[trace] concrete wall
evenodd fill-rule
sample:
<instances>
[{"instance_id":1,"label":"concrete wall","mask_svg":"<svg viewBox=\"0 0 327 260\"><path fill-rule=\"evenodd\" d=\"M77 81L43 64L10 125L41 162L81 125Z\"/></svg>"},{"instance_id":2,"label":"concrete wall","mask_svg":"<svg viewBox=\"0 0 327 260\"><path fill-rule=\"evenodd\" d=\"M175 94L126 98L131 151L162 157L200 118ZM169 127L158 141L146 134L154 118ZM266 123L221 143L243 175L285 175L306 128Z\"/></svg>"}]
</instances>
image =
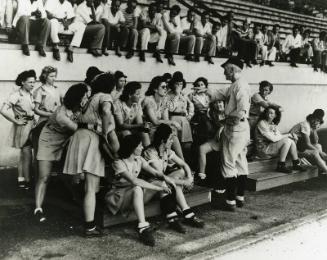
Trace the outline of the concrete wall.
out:
<instances>
[{"instance_id":1,"label":"concrete wall","mask_svg":"<svg viewBox=\"0 0 327 260\"><path fill-rule=\"evenodd\" d=\"M103 70L123 70L128 76L128 80L134 80L142 82L144 91L146 89L151 78L157 75L161 75L166 72L172 73L178 70L182 71L190 87L192 82L198 77L203 76L209 79L210 87L214 90L228 86L230 84L224 79L223 70L220 66L225 59L215 59L215 65L209 65L205 62L197 63L185 62L182 57L176 57L176 67L167 66L166 60L163 64L157 64L149 54L146 63L140 63L137 56L128 61L125 57L118 58L111 53L109 57L94 58L85 53L84 49L75 55L73 64L69 63L65 61L65 53L62 53L62 62L57 62L52 59L52 53L48 52L46 58L39 58L36 52L32 51L30 57L23 56L16 46L10 46L5 49L0 49L0 55L1 59L0 68L0 87L1 91L0 100L1 105L15 88L14 81L18 73L27 69L35 69L38 75L44 66L49 65L56 66L59 71L57 84L63 92L69 86L76 82L84 80L86 71L89 66L97 66ZM274 91L271 96L270 99L282 105L285 111L280 126L281 131L288 131L291 126L300 121L305 119L306 115L310 113L316 108L321 108L327 111L327 74L323 73L314 73L311 67L302 64L298 69L291 68L288 64L282 63L272 68L268 67L261 67L257 66L251 69L244 69L244 78L251 84L252 93L258 92L258 83L263 80L268 80L274 84ZM7 137L11 128L11 124L0 115L0 166L7 165L11 165L17 162L17 151L6 146ZM41 85L38 82L36 86Z\"/></svg>"}]
</instances>

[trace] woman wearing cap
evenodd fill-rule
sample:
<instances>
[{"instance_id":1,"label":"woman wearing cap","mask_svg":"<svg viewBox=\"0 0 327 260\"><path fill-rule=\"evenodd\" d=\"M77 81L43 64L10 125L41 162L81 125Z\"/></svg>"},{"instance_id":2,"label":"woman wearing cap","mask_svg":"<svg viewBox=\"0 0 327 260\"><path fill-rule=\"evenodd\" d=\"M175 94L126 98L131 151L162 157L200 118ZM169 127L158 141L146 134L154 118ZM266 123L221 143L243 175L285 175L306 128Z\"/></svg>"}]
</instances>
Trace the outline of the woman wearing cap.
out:
<instances>
[{"instance_id":1,"label":"woman wearing cap","mask_svg":"<svg viewBox=\"0 0 327 260\"><path fill-rule=\"evenodd\" d=\"M151 81L148 89L145 94L145 97L142 102L143 113L145 122L149 122L152 126L149 133L151 141L156 128L162 123L167 124L171 126L175 129L180 130L181 128L180 124L177 122L169 120L169 116L167 102L167 85L164 78L160 76L155 76ZM180 158L184 158L181 146L178 137L174 136L173 148L176 153Z\"/></svg>"},{"instance_id":2,"label":"woman wearing cap","mask_svg":"<svg viewBox=\"0 0 327 260\"><path fill-rule=\"evenodd\" d=\"M62 102L62 94L59 90L55 84L56 77L58 72L56 68L49 66L43 67L43 69L39 78L42 85L33 92L33 96L35 105L35 114L39 116L39 121L38 119L37 126L32 130L33 143L33 147L36 155L37 150L38 146L38 139L42 129L48 119L56 110L60 106Z\"/></svg>"},{"instance_id":3,"label":"woman wearing cap","mask_svg":"<svg viewBox=\"0 0 327 260\"><path fill-rule=\"evenodd\" d=\"M34 214L39 222L44 222L46 219L42 207L46 191L48 179L49 179L53 163L60 161L62 156L65 145L69 138L78 128L83 126L76 123L76 118L86 104L88 99L87 94L88 90L86 84L81 83L72 86L68 89L63 99L63 105L61 106L50 116L40 134L37 154L36 158L38 162L39 173L35 189L35 207Z\"/></svg>"},{"instance_id":4,"label":"woman wearing cap","mask_svg":"<svg viewBox=\"0 0 327 260\"><path fill-rule=\"evenodd\" d=\"M35 106L32 94L32 90L34 86L36 78L36 74L34 70L28 70L30 71L25 71L19 74L15 82L20 88L9 96L9 97L4 103L0 111L1 114L8 120L13 123L13 128L10 132L10 144L12 147L20 149L21 153L21 157L19 161L18 170L18 187L21 188L29 189L30 183L30 168L32 160L32 145L29 137L32 129L35 123L34 114L34 110Z\"/></svg>"},{"instance_id":5,"label":"woman wearing cap","mask_svg":"<svg viewBox=\"0 0 327 260\"><path fill-rule=\"evenodd\" d=\"M171 121L178 122L181 128L178 132L178 137L183 149L184 154L187 151L189 154L193 139L192 138L192 132L190 124L190 120L192 119L194 112L194 108L193 104L181 91L186 87L186 83L183 77L183 74L179 72L174 72L173 76L168 85L171 91L168 95L168 99L167 104L169 113L169 117Z\"/></svg>"},{"instance_id":6,"label":"woman wearing cap","mask_svg":"<svg viewBox=\"0 0 327 260\"><path fill-rule=\"evenodd\" d=\"M91 82L92 92L91 98L85 108L77 119L78 123L92 124L101 126L101 136L95 131L87 129L78 129L71 138L68 148L63 173L73 175L85 176L85 193L83 206L85 221L85 236L89 237L102 235L102 231L97 228L94 220L94 216L96 203L96 194L99 190L99 184L100 178L105 176L105 154L101 152L100 147L104 142L108 145L108 149L113 155L119 150L119 143L115 131L115 124L113 116L113 101L110 94L115 87L115 81L113 75L108 73L104 73L99 75Z\"/></svg>"},{"instance_id":7,"label":"woman wearing cap","mask_svg":"<svg viewBox=\"0 0 327 260\"><path fill-rule=\"evenodd\" d=\"M327 174L327 167L326 163L327 159L327 154L322 151L322 148L317 139L313 142L311 140L311 136L317 136L316 132L322 123L323 124L324 111L321 109L316 109L313 113L308 115L305 121L299 123L292 127L290 132L297 140L297 145L299 152L300 157L306 158L318 165L318 167L322 170L324 174Z\"/></svg>"},{"instance_id":8,"label":"woman wearing cap","mask_svg":"<svg viewBox=\"0 0 327 260\"><path fill-rule=\"evenodd\" d=\"M118 100L114 102L115 108L115 118L117 126L117 133L120 138L132 134L137 134L142 137L142 142L144 147L150 145L150 139L148 134L149 130L149 124L143 122L143 115L142 108L139 102L141 94L141 83L133 81L128 83L123 90L122 94Z\"/></svg>"}]
</instances>

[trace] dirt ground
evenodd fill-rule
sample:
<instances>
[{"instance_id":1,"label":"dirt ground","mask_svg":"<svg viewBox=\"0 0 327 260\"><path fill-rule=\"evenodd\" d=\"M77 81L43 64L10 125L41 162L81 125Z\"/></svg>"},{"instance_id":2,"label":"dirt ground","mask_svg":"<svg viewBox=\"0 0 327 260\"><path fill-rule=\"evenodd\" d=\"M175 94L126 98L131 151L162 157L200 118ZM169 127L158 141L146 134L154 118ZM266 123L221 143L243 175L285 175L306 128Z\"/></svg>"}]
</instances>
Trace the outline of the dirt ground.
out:
<instances>
[{"instance_id":1,"label":"dirt ground","mask_svg":"<svg viewBox=\"0 0 327 260\"><path fill-rule=\"evenodd\" d=\"M32 212L33 206L33 192L17 191L15 187L15 181L11 174L1 173L0 180L0 259L135 259L180 259L207 250L248 235L253 235L257 232L322 210L327 209L327 177L323 176L309 181L290 185L265 191L247 194L245 207L233 213L212 209L211 205L204 205L195 209L198 215L206 222L206 226L203 230L188 228L188 232L183 235L167 229L166 225L160 218L150 219L158 228L155 235L157 245L153 248L142 245L138 240L135 230L135 223L113 227L105 230L106 236L100 238L86 239L82 237L82 218L77 218L68 211L58 206L66 196L64 192L49 191L48 202L45 207L48 219L46 223L41 225L34 220ZM58 183L52 183L52 189L58 189ZM53 199L57 203L52 203Z\"/></svg>"}]
</instances>

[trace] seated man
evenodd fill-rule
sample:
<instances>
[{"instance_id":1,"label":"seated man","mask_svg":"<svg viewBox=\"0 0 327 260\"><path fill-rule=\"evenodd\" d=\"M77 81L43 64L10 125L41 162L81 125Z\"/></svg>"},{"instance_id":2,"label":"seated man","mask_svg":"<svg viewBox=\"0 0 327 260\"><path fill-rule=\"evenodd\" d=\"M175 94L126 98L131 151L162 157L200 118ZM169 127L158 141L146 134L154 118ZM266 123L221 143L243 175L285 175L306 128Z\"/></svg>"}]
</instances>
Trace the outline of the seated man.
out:
<instances>
[{"instance_id":1,"label":"seated man","mask_svg":"<svg viewBox=\"0 0 327 260\"><path fill-rule=\"evenodd\" d=\"M148 43L157 43L156 49L153 55L159 63L163 62L161 58L160 51L164 51L167 36L167 32L164 30L162 20L162 15L156 12L157 10L157 5L153 2L149 7L148 11L142 11L140 18L140 23L141 31L140 29L141 48L140 57L141 61L145 61L145 57L144 53L148 48Z\"/></svg>"},{"instance_id":2,"label":"seated man","mask_svg":"<svg viewBox=\"0 0 327 260\"><path fill-rule=\"evenodd\" d=\"M302 38L302 44L301 48L300 55L303 59L303 61L307 64L311 64L311 62L313 58L313 54L312 41L310 37L311 32L310 29L306 29L303 33Z\"/></svg>"},{"instance_id":3,"label":"seated man","mask_svg":"<svg viewBox=\"0 0 327 260\"><path fill-rule=\"evenodd\" d=\"M196 23L195 18L195 14L193 10L189 9L187 13L187 16L182 19L181 20L182 35L180 44L179 49L180 49L180 53L185 53L185 50L187 47L188 42L186 41L187 37L191 40L191 36L195 40L195 44L194 46L198 51L194 57L194 61L200 61L199 58L203 45L201 47L201 42L197 42L196 40L195 33L195 25ZM185 58L186 60L193 61L193 59L192 55L188 54L187 54Z\"/></svg>"},{"instance_id":4,"label":"seated man","mask_svg":"<svg viewBox=\"0 0 327 260\"><path fill-rule=\"evenodd\" d=\"M221 24L220 24L217 22L214 23L212 27L212 36L213 34L216 38L216 54L217 52L219 56L226 56L226 57L230 56L230 51L227 47L227 46L228 26L225 18L222 18L221 20Z\"/></svg>"},{"instance_id":5,"label":"seated man","mask_svg":"<svg viewBox=\"0 0 327 260\"><path fill-rule=\"evenodd\" d=\"M126 48L127 50L126 58L128 59L134 56L134 52L136 51L138 40L138 30L137 32L138 24L138 19L140 15L141 11L141 10L137 5L137 1L135 0L128 0L127 4L127 8L123 11L123 14L125 19L125 23L123 28L122 31L123 48Z\"/></svg>"},{"instance_id":6,"label":"seated man","mask_svg":"<svg viewBox=\"0 0 327 260\"><path fill-rule=\"evenodd\" d=\"M282 50L286 55L290 57L290 65L293 67L297 67L296 62L299 58L301 48L302 44L302 38L299 32L299 30L298 26L294 26L293 29L292 34L289 34L286 38L282 46Z\"/></svg>"},{"instance_id":7,"label":"seated man","mask_svg":"<svg viewBox=\"0 0 327 260\"><path fill-rule=\"evenodd\" d=\"M13 15L14 8L13 4L14 0L0 0L0 28L10 28L12 27Z\"/></svg>"},{"instance_id":8,"label":"seated man","mask_svg":"<svg viewBox=\"0 0 327 260\"><path fill-rule=\"evenodd\" d=\"M162 18L163 23L168 35L167 38L166 50L167 52L166 56L169 64L175 66L175 63L173 58L173 54L178 53L179 47L181 40L185 43L186 47L186 60L192 60L192 56L194 52L195 39L195 35L188 35L182 36L183 31L181 25L179 14L181 10L178 5L173 5L170 9L170 11L165 12Z\"/></svg>"},{"instance_id":9,"label":"seated man","mask_svg":"<svg viewBox=\"0 0 327 260\"><path fill-rule=\"evenodd\" d=\"M90 52L94 57L102 56L101 50L104 37L105 33L105 27L97 21L97 17L96 12L94 5L94 0L87 0L78 5L76 10L76 14L74 22L79 23L83 23L86 27L82 44L87 46L89 54Z\"/></svg>"},{"instance_id":10,"label":"seated man","mask_svg":"<svg viewBox=\"0 0 327 260\"><path fill-rule=\"evenodd\" d=\"M202 54L203 52L205 56L205 60L210 64L214 64L214 63L212 59L216 54L216 37L213 36L212 31L212 25L209 21L210 17L209 13L205 11L206 12L203 12L201 16L201 20L196 22L195 24L196 44L195 50L196 56L196 60L198 60L198 55Z\"/></svg>"},{"instance_id":11,"label":"seated man","mask_svg":"<svg viewBox=\"0 0 327 260\"><path fill-rule=\"evenodd\" d=\"M82 22L73 22L75 15L74 10L71 4L68 0L52 0L47 2L45 7L47 14L49 20L50 18L51 26L51 39L53 43L53 56L56 60L60 61L60 54L58 46L59 40L58 34L61 33L65 34L69 34L73 33L73 38L70 44L66 49L68 61L73 62L73 47L80 47L83 37L86 26Z\"/></svg>"},{"instance_id":12,"label":"seated man","mask_svg":"<svg viewBox=\"0 0 327 260\"><path fill-rule=\"evenodd\" d=\"M272 31L269 30L268 33L268 46L267 44L268 50L275 48L276 50L276 56L274 60L280 60L280 53L282 49L281 44L282 41L281 40L279 32L280 28L280 26L279 24L275 24L273 27Z\"/></svg>"},{"instance_id":13,"label":"seated man","mask_svg":"<svg viewBox=\"0 0 327 260\"><path fill-rule=\"evenodd\" d=\"M29 41L30 33L37 35L36 49L42 57L47 56L44 50L50 31L50 21L46 17L46 13L43 4L43 0L35 0L37 1L29 0L19 0L15 17L13 21L13 26L15 27L19 37L20 42L22 45L22 51L24 55L29 56L30 52L28 47Z\"/></svg>"}]
</instances>

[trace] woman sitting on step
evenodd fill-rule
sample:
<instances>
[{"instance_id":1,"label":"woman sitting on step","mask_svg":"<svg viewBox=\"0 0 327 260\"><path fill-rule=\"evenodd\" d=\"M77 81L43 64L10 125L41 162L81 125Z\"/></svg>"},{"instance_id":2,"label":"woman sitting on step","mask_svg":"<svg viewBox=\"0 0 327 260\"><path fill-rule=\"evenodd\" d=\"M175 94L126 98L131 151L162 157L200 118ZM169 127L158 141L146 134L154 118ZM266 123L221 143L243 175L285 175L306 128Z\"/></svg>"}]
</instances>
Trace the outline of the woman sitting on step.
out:
<instances>
[{"instance_id":1,"label":"woman sitting on step","mask_svg":"<svg viewBox=\"0 0 327 260\"><path fill-rule=\"evenodd\" d=\"M290 173L293 171L291 169L287 168L285 163L287 155L290 154L293 161L293 170L305 171L305 169L300 165L300 161L298 157L296 145L294 141L294 135L290 134L281 134L277 127L280 121L281 117L281 112L276 107L272 106L268 106L260 116L258 123L255 129L255 143L257 155L262 158L271 158L279 155L279 160L276 171L284 173Z\"/></svg>"},{"instance_id":2,"label":"woman sitting on step","mask_svg":"<svg viewBox=\"0 0 327 260\"><path fill-rule=\"evenodd\" d=\"M119 213L126 217L134 209L136 215L138 219L138 226L137 228L140 239L144 244L151 246L155 246L155 240L153 236L153 230L145 218L144 205L151 200L156 193L161 192L162 197L171 194L171 190L167 185L174 187L175 185L173 180L159 171L150 166L141 156L143 148L140 136L138 135L127 135L122 140L120 144L119 157L121 159L114 161L112 166L114 171L114 179L112 185L112 189L106 194L105 198L106 204L110 212L115 215ZM149 181L146 181L139 178L140 171L147 173L157 178Z\"/></svg>"}]
</instances>

